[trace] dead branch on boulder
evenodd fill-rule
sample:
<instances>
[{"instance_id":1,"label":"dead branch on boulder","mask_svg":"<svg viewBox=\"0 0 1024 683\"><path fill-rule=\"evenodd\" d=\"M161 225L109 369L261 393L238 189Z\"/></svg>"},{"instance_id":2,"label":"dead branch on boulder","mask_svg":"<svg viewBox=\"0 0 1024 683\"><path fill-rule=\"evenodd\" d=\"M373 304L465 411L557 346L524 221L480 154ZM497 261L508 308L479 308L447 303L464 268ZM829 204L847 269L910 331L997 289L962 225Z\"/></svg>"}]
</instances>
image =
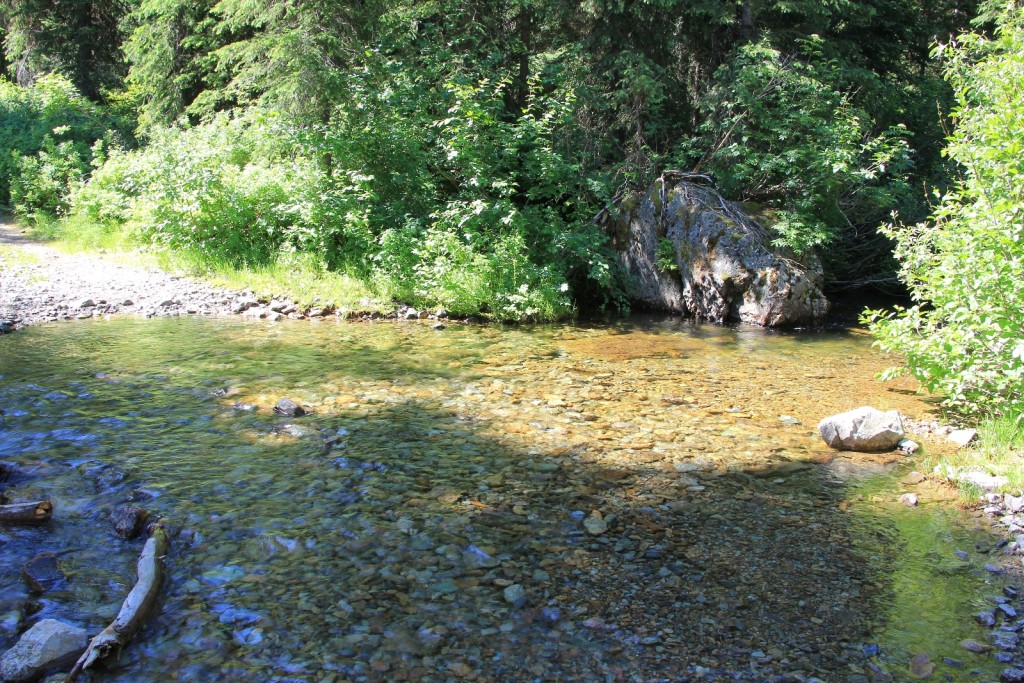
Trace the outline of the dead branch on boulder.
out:
<instances>
[{"instance_id":1,"label":"dead branch on boulder","mask_svg":"<svg viewBox=\"0 0 1024 683\"><path fill-rule=\"evenodd\" d=\"M106 628L91 640L87 649L78 660L66 679L66 683L72 683L82 671L101 659L125 646L142 626L156 602L163 573L163 559L167 552L168 544L166 532L161 523L156 523L143 549L137 566L138 580L127 597L114 621Z\"/></svg>"},{"instance_id":2,"label":"dead branch on boulder","mask_svg":"<svg viewBox=\"0 0 1024 683\"><path fill-rule=\"evenodd\" d=\"M44 523L51 518L53 507L51 501L37 501L39 502L20 503L0 505L0 522L13 523Z\"/></svg>"}]
</instances>

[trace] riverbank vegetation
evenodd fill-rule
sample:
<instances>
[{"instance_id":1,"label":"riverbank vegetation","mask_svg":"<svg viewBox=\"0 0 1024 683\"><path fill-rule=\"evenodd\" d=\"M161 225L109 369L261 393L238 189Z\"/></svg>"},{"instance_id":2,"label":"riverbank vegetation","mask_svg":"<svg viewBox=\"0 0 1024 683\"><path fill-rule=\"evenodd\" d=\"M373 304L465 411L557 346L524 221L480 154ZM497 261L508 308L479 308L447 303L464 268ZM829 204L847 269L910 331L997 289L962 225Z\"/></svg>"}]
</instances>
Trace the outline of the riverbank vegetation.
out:
<instances>
[{"instance_id":1,"label":"riverbank vegetation","mask_svg":"<svg viewBox=\"0 0 1024 683\"><path fill-rule=\"evenodd\" d=\"M67 0L0 1L5 80L0 85L0 202L52 235L87 245L142 247L196 270L272 280L297 271L329 295L368 301L394 301L505 320L555 320L583 307L624 305L624 287L607 238L594 226L593 215L626 192L645 189L666 168L706 174L728 198L757 205L779 247L820 253L832 292L857 287L909 288L916 305L893 316L875 315L873 328L883 347L905 354L911 371L957 409L975 414L1021 414L1024 348L1020 347L1020 115L1021 11L1017 2L859 0L855 2L659 0L568 4L545 0L342 2L335 0L126 0L104 4Z\"/></svg>"}]
</instances>

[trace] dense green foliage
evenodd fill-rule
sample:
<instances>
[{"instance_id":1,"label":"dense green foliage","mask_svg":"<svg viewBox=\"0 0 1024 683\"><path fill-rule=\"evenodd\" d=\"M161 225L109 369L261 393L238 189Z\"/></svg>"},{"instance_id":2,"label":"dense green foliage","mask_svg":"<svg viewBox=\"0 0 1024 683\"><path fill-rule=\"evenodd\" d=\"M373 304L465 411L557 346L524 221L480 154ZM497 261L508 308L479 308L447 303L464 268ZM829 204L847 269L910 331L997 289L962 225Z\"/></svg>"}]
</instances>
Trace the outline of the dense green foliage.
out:
<instances>
[{"instance_id":1,"label":"dense green foliage","mask_svg":"<svg viewBox=\"0 0 1024 683\"><path fill-rule=\"evenodd\" d=\"M57 74L38 78L30 87L21 87L0 80L0 204L12 204L18 213L29 217L39 211L55 214L65 213L68 208L68 196L72 187L88 173L93 162L98 160L104 146L123 147L130 138L132 124L113 107L101 107L83 98L68 80Z\"/></svg>"},{"instance_id":2,"label":"dense green foliage","mask_svg":"<svg viewBox=\"0 0 1024 683\"><path fill-rule=\"evenodd\" d=\"M929 43L963 29L975 10L972 0L597 0L577 4L546 0L418 0L343 2L336 0L0 0L7 72L28 93L46 86L45 72L61 72L86 98L70 93L23 142L10 143L0 166L0 199L24 215L70 214L73 226L98 226L162 248L186 249L243 264L266 264L296 250L369 283L385 296L460 312L484 311L508 320L564 316L578 303L616 303L622 298L613 257L591 217L623 190L641 189L668 167L711 173L727 197L763 205L779 245L798 252L821 248L833 282L861 282L892 274L889 243L874 230L893 210L911 222L925 217L925 187L948 176L939 151L952 94L928 56ZM80 100L102 113L123 101L135 104L141 148L73 122ZM2 100L21 101L9 84Z\"/></svg>"},{"instance_id":3,"label":"dense green foliage","mask_svg":"<svg viewBox=\"0 0 1024 683\"><path fill-rule=\"evenodd\" d=\"M993 37L970 32L937 50L956 93L955 129L946 150L963 174L958 183L940 199L929 222L888 227L886 231L896 241L902 276L918 304L891 317L875 313L873 329L883 347L906 355L909 370L930 389L943 392L948 405L962 411L1024 416L1024 141L1021 136L1024 121L1024 9L1009 5L999 14L999 28Z\"/></svg>"}]
</instances>

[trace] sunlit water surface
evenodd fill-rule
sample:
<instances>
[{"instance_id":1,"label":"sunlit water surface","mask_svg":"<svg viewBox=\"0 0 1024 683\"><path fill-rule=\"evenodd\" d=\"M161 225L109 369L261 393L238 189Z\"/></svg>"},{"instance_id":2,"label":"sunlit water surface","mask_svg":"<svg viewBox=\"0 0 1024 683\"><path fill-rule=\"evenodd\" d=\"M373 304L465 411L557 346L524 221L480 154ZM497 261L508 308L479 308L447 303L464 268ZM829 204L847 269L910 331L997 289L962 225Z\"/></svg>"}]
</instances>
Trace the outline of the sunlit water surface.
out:
<instances>
[{"instance_id":1,"label":"sunlit water surface","mask_svg":"<svg viewBox=\"0 0 1024 683\"><path fill-rule=\"evenodd\" d=\"M990 656L968 654L956 645L962 638L986 639L970 617L1000 585L981 568L986 537L948 502L934 501L912 510L895 504L910 464L890 465L894 456L835 457L815 435L820 417L866 404L922 418L935 409L905 385L884 385L873 378L886 364L861 331L787 335L639 317L616 325L505 328L452 325L440 332L420 323L357 324L123 319L31 328L0 340L0 457L23 473L7 484L9 500L51 499L57 512L50 526L0 528L0 649L36 620L54 616L98 631L111 619L131 584L142 541L121 541L113 532L110 509L131 500L166 520L174 535L160 609L134 643L94 678L107 681L586 680L764 680L776 674L816 675L826 680L908 679L910 658L925 652L946 680L979 680L1000 670ZM20 564L44 549L58 553L69 580L40 597L27 594ZM309 408L298 419L274 416L272 406L285 396Z\"/></svg>"}]
</instances>

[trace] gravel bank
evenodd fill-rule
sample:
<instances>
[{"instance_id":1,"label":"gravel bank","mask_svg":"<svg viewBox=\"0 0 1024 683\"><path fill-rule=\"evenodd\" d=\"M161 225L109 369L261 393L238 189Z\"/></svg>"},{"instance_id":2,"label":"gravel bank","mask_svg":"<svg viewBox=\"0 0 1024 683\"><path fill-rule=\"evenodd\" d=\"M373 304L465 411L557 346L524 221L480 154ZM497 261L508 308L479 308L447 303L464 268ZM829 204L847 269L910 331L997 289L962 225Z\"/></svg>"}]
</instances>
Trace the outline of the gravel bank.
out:
<instances>
[{"instance_id":1,"label":"gravel bank","mask_svg":"<svg viewBox=\"0 0 1024 683\"><path fill-rule=\"evenodd\" d=\"M100 254L65 254L30 238L14 225L0 222L0 333L10 332L26 325L125 313L147 317L191 315L244 315L263 318L322 316L334 312L329 309L301 309L292 301L259 302L251 292L222 289L154 269L124 265Z\"/></svg>"}]
</instances>

